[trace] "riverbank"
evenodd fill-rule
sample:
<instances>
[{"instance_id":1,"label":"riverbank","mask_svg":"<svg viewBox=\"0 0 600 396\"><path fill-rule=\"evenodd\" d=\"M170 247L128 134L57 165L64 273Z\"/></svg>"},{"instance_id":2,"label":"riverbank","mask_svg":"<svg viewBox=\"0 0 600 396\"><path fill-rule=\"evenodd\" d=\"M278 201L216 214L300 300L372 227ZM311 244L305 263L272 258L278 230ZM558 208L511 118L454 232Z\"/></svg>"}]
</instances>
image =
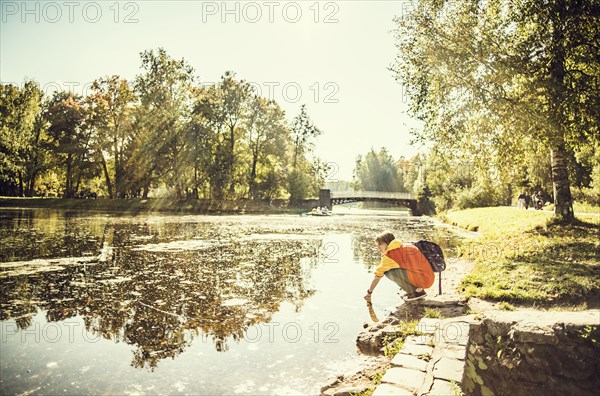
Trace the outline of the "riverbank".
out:
<instances>
[{"instance_id":1,"label":"riverbank","mask_svg":"<svg viewBox=\"0 0 600 396\"><path fill-rule=\"evenodd\" d=\"M439 217L447 223L481 233L477 239L463 241L460 252L461 257L474 262L473 270L462 280L459 290L466 298L473 297L519 305L558 309L562 308L581 309L598 307L598 296L600 292L600 250L599 233L600 221L598 217L580 215L574 224L565 226L554 223L552 213L520 210L510 207L490 207L449 212Z\"/></svg>"},{"instance_id":2,"label":"riverbank","mask_svg":"<svg viewBox=\"0 0 600 396\"><path fill-rule=\"evenodd\" d=\"M357 348L364 356L369 356L373 359L361 371L354 373L341 374L321 388L321 395L326 396L354 395L361 396L371 396L376 387L380 385L382 378L388 369L392 367L394 358L406 342L421 333L417 325L422 318L456 318L474 311L464 300L457 290L462 279L472 270L473 264L463 259L447 258L447 268L442 278L443 292L442 296L437 294L438 285L437 281L427 290L427 298L421 301L408 304L398 299L399 305L386 317L378 319L376 313L372 313L372 321L363 325L364 330L358 334L356 342ZM483 303L474 298L473 300L480 311L497 308L497 303ZM373 299L377 299L379 295L375 294Z\"/></svg>"},{"instance_id":3,"label":"riverbank","mask_svg":"<svg viewBox=\"0 0 600 396\"><path fill-rule=\"evenodd\" d=\"M366 329L357 336L357 345L360 350L384 355L378 367L370 367L351 376L341 377L322 388L322 395L353 394L370 396L388 369L393 366L392 361L395 353L385 353L385 347L391 345L401 347L407 337L406 325L410 324L415 328L416 321L424 317L437 318L461 318L461 315L476 314L475 318L487 311L510 311L532 306L542 310L582 310L598 307L598 295L600 290L599 219L594 216L578 216L580 220L576 224L562 227L552 222L552 213L537 211L524 211L509 207L497 207L455 211L439 216L446 223L478 233L478 237L465 239L459 249L460 258L450 259L444 277L444 294L415 305L401 304L396 311L379 323L365 324ZM462 394L458 384L453 394ZM427 294L435 296L435 285Z\"/></svg>"},{"instance_id":4,"label":"riverbank","mask_svg":"<svg viewBox=\"0 0 600 396\"><path fill-rule=\"evenodd\" d=\"M291 205L285 200L262 201L243 200L231 201L221 200L193 199L181 201L164 198L155 198L143 199L139 198L123 199L96 199L30 198L0 197L0 207L9 208L37 208L82 211L113 212L120 212L130 214L150 212L186 213L205 214L263 214L267 213L294 214L305 212L318 205L318 200L307 200L298 205Z\"/></svg>"}]
</instances>

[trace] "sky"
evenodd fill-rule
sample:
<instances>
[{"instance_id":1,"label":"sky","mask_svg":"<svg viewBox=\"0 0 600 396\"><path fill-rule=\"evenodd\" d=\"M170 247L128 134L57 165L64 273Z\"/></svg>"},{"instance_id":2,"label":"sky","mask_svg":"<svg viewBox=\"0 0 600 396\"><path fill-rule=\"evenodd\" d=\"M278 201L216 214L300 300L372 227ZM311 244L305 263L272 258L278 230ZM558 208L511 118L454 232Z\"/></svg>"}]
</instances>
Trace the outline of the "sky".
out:
<instances>
[{"instance_id":1,"label":"sky","mask_svg":"<svg viewBox=\"0 0 600 396\"><path fill-rule=\"evenodd\" d=\"M91 82L99 77L117 74L131 81L141 71L140 52L163 47L172 58L187 60L201 84L217 83L226 70L235 72L237 78L250 82L262 96L277 100L290 120L298 113L301 105L306 104L310 118L324 133L317 139L316 154L332 166L327 181L351 180L357 156L366 154L371 148L385 147L394 158L409 157L424 149L409 145L411 129L422 126L407 114L408 104L403 88L388 69L393 63L397 50L394 45L393 18L410 12L410 3L402 0L381 1L120 1L0 1L0 82L22 85L25 80L34 79L47 94L59 88L85 94Z\"/></svg>"}]
</instances>

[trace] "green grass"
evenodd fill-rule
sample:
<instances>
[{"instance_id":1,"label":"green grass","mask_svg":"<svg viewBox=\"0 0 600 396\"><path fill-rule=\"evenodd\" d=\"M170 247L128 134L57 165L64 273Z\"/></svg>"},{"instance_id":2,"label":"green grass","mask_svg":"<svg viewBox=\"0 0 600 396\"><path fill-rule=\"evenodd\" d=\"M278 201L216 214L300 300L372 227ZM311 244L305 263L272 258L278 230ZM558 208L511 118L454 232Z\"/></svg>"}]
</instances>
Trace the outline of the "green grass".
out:
<instances>
[{"instance_id":1,"label":"green grass","mask_svg":"<svg viewBox=\"0 0 600 396\"><path fill-rule=\"evenodd\" d=\"M459 384L455 381L452 381L451 380L450 385L453 391L453 396L464 396L464 394Z\"/></svg>"},{"instance_id":2,"label":"green grass","mask_svg":"<svg viewBox=\"0 0 600 396\"><path fill-rule=\"evenodd\" d=\"M439 309L435 308L425 307L424 312L424 317L429 318L441 318L442 316L441 312Z\"/></svg>"},{"instance_id":3,"label":"green grass","mask_svg":"<svg viewBox=\"0 0 600 396\"><path fill-rule=\"evenodd\" d=\"M362 392L356 393L351 393L352 396L372 396L377 386L381 384L381 381L386 372L389 367L388 365L386 368L376 373L371 377L370 376L370 380L373 385L374 386Z\"/></svg>"},{"instance_id":4,"label":"green grass","mask_svg":"<svg viewBox=\"0 0 600 396\"><path fill-rule=\"evenodd\" d=\"M411 335L420 335L421 333L417 330L418 320L402 322L397 326L397 332L395 336L391 339L385 339L383 348L385 356L392 357L396 355L401 349L407 337Z\"/></svg>"},{"instance_id":5,"label":"green grass","mask_svg":"<svg viewBox=\"0 0 600 396\"><path fill-rule=\"evenodd\" d=\"M397 325L397 331L394 337L384 339L384 348L383 346L384 355L388 357L393 357L400 351L407 337L411 335L420 335L421 333L417 330L418 320L411 321L401 322ZM374 387L366 390L363 392L352 395L354 396L372 396L376 386L380 384L383 376L387 370L388 366L372 376L370 380Z\"/></svg>"},{"instance_id":6,"label":"green grass","mask_svg":"<svg viewBox=\"0 0 600 396\"><path fill-rule=\"evenodd\" d=\"M479 298L518 303L542 305L594 303L600 292L600 217L584 216L573 225L562 226L554 224L551 212L526 211L508 207L492 207L450 212L444 215L445 221L463 228L477 227L481 233L475 240L466 240L459 249L459 256L475 261L475 268L461 281L461 287L466 297L474 296Z\"/></svg>"},{"instance_id":7,"label":"green grass","mask_svg":"<svg viewBox=\"0 0 600 396\"><path fill-rule=\"evenodd\" d=\"M515 306L505 301L503 301L499 304L498 308L501 310L512 311L516 310Z\"/></svg>"},{"instance_id":8,"label":"green grass","mask_svg":"<svg viewBox=\"0 0 600 396\"><path fill-rule=\"evenodd\" d=\"M600 214L600 206L597 206L593 205L583 202L577 202L577 201L573 203L573 209L575 213L581 213ZM551 204L546 206L543 209L553 211L554 209L554 204Z\"/></svg>"}]
</instances>

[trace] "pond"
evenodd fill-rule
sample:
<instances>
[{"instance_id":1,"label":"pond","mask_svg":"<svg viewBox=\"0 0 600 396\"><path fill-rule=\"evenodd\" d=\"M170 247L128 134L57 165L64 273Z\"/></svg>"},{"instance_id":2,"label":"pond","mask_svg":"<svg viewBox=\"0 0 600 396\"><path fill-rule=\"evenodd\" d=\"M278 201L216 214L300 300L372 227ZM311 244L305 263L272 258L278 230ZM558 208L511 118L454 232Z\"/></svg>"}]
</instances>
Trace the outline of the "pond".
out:
<instances>
[{"instance_id":1,"label":"pond","mask_svg":"<svg viewBox=\"0 0 600 396\"><path fill-rule=\"evenodd\" d=\"M450 256L457 237L451 229L430 218L411 217L405 212L341 210L336 215L325 217L286 215L240 215L234 216L97 214L40 210L0 210L0 394L317 394L328 379L340 373L358 370L363 359L356 350L355 337L371 318L363 297L372 277L372 271L380 259L372 239L383 230L392 230L403 242L427 238L438 242ZM395 284L383 281L373 297L375 313L382 318L401 301Z\"/></svg>"}]
</instances>

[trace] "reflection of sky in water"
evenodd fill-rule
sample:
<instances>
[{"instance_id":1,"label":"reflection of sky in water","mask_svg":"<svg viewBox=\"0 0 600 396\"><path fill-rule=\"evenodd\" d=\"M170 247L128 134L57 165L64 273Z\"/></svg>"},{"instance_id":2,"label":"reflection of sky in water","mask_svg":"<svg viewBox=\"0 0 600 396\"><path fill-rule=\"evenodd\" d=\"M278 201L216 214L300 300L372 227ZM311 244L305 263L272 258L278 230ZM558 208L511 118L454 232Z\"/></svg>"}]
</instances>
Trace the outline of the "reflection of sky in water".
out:
<instances>
[{"instance_id":1,"label":"reflection of sky in water","mask_svg":"<svg viewBox=\"0 0 600 396\"><path fill-rule=\"evenodd\" d=\"M154 393L251 394L316 393L330 376L357 369L360 361L355 345L356 336L370 318L362 297L371 279L370 270L379 258L372 241L375 235L385 229L393 230L399 239L411 241L427 237L447 247L451 236L445 227L433 227L432 220L374 214L368 217L351 214L327 217L273 216L68 216L52 211L2 211L0 230L0 306L1 332L0 393L91 393L150 394ZM382 281L374 297L374 309L380 318L400 300L395 284ZM40 263L39 258L45 259L49 268ZM14 261L26 262L16 268Z\"/></svg>"}]
</instances>

